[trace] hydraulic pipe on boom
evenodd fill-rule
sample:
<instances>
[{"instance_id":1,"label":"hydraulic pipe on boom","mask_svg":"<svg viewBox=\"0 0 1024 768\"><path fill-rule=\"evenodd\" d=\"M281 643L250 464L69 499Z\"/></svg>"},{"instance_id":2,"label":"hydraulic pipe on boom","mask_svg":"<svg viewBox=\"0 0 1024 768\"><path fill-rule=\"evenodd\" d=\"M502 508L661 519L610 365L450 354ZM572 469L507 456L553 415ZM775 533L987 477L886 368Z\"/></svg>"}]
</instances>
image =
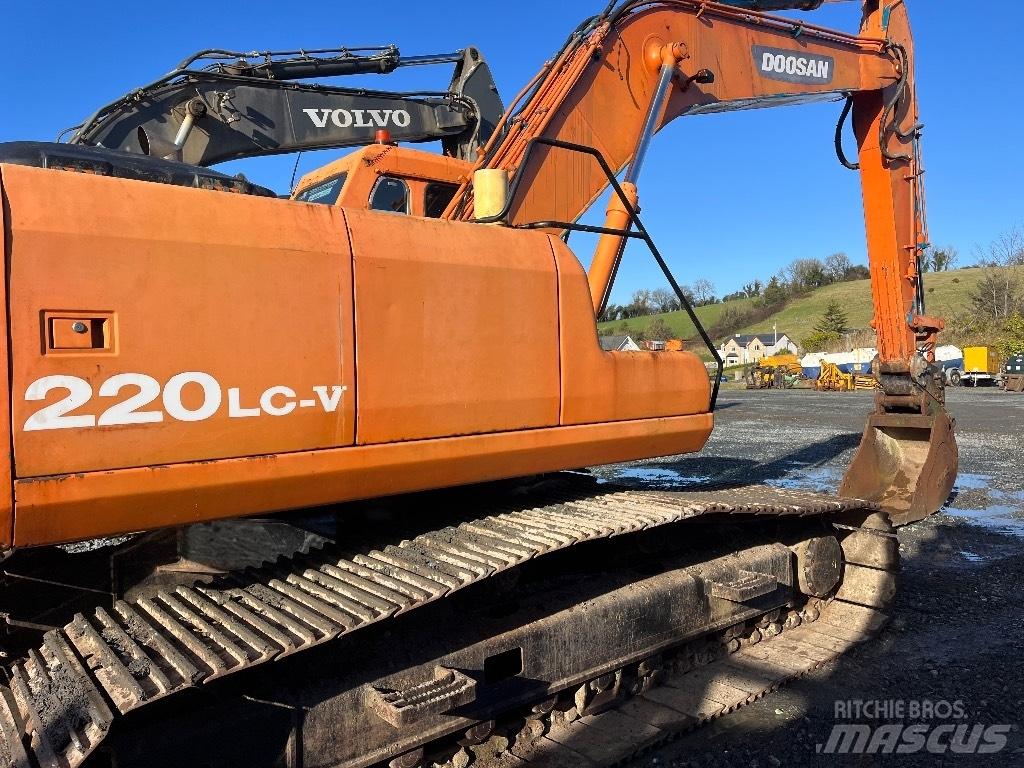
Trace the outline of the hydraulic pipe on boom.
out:
<instances>
[{"instance_id":1,"label":"hydraulic pipe on boom","mask_svg":"<svg viewBox=\"0 0 1024 768\"><path fill-rule=\"evenodd\" d=\"M685 56L685 47L677 45L660 45L653 41L651 53L662 60L658 83L653 96L630 164L620 185L628 203L628 209L621 198L616 195L611 196L606 213L605 229L628 230L632 227L634 213L639 211L637 181L652 138L663 116L666 95L676 73L676 66ZM605 233L600 237L588 274L596 316L602 315L610 297L610 291L624 251L627 238L622 235ZM714 82L714 73L705 68L686 80L686 87L693 82L708 84Z\"/></svg>"},{"instance_id":2,"label":"hydraulic pipe on boom","mask_svg":"<svg viewBox=\"0 0 1024 768\"><path fill-rule=\"evenodd\" d=\"M666 95L674 74L675 66L682 57L682 52L673 45L660 47L656 53L662 60L658 83L648 109L643 127L638 137L632 160L621 185L630 207L634 211L638 210L637 180L653 134L661 119ZM607 233L602 235L592 261L588 276L596 315L601 316L608 301L611 285L618 267L626 242L625 236ZM612 196L606 214L605 228L627 230L632 226L632 213L618 196Z\"/></svg>"}]
</instances>

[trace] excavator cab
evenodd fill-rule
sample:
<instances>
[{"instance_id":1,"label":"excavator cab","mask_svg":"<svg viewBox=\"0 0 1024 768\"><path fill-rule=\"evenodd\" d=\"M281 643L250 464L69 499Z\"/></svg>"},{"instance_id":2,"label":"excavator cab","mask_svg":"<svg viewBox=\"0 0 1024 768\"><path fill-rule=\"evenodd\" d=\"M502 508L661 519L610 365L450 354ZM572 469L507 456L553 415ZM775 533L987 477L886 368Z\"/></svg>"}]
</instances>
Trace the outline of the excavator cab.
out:
<instances>
[{"instance_id":1,"label":"excavator cab","mask_svg":"<svg viewBox=\"0 0 1024 768\"><path fill-rule=\"evenodd\" d=\"M374 144L355 151L304 176L300 181L291 197L297 201L397 213L428 218L440 218L458 191L462 181L470 172L471 164L456 158L389 144Z\"/></svg>"}]
</instances>

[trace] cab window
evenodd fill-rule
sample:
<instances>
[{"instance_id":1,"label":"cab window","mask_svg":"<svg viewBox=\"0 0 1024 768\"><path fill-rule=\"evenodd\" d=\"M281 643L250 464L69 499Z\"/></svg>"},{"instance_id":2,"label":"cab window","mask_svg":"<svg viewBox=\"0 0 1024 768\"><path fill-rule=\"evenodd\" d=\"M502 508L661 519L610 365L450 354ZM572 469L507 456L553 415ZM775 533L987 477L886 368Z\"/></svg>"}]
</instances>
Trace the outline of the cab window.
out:
<instances>
[{"instance_id":1,"label":"cab window","mask_svg":"<svg viewBox=\"0 0 1024 768\"><path fill-rule=\"evenodd\" d=\"M424 216L432 218L439 218L446 209L454 197L459 188L458 185L442 183L429 183L426 188L425 197Z\"/></svg>"},{"instance_id":2,"label":"cab window","mask_svg":"<svg viewBox=\"0 0 1024 768\"><path fill-rule=\"evenodd\" d=\"M295 195L295 200L306 202L330 205L334 205L337 201L341 190L347 177L347 173L343 173L305 189Z\"/></svg>"},{"instance_id":3,"label":"cab window","mask_svg":"<svg viewBox=\"0 0 1024 768\"><path fill-rule=\"evenodd\" d=\"M375 185L370 195L370 210L386 211L407 214L409 213L409 190L407 184L402 180L394 177L382 176Z\"/></svg>"}]
</instances>

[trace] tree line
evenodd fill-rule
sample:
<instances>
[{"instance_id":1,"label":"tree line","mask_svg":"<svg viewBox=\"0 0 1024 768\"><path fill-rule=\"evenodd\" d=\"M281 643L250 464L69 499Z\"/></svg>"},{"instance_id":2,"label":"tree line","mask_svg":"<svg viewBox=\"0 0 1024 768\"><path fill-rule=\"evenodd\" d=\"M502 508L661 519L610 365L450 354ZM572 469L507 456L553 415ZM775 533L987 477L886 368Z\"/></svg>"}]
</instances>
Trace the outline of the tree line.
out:
<instances>
[{"instance_id":1,"label":"tree line","mask_svg":"<svg viewBox=\"0 0 1024 768\"><path fill-rule=\"evenodd\" d=\"M610 303L598 320L605 321L625 320L655 314L672 312L682 310L682 305L675 293L666 288L640 289L633 292L630 302L626 304ZM690 305L695 307L718 303L720 301L715 294L715 285L710 281L702 278L691 285L680 285L681 290Z\"/></svg>"},{"instance_id":2,"label":"tree line","mask_svg":"<svg viewBox=\"0 0 1024 768\"><path fill-rule=\"evenodd\" d=\"M742 328L757 324L784 308L788 303L817 289L831 284L866 279L871 276L867 266L853 264L846 253L837 252L824 259L810 258L796 259L773 275L766 283L756 280L743 286L741 290L723 297L728 301L741 298L752 299L743 304L726 308L708 331L713 338L721 338L732 335Z\"/></svg>"},{"instance_id":3,"label":"tree line","mask_svg":"<svg viewBox=\"0 0 1024 768\"><path fill-rule=\"evenodd\" d=\"M714 336L726 336L745 326L758 322L779 310L791 299L833 283L865 279L871 276L866 266L853 264L845 253L839 252L822 259L812 258L796 259L764 283L760 278L747 283L739 290L719 297L712 282L704 279L680 287L691 306L697 307L743 299L751 299L744 307L727 307L709 331ZM600 317L601 321L629 320L640 317L677 311L682 309L679 298L667 288L634 290L629 302L622 304L610 303ZM934 262L929 260L929 269L949 269L956 260L954 249L938 249Z\"/></svg>"},{"instance_id":4,"label":"tree line","mask_svg":"<svg viewBox=\"0 0 1024 768\"><path fill-rule=\"evenodd\" d=\"M968 295L966 305L947 319L947 329L944 340L963 346L992 346L1004 357L1024 353L1024 229L1018 226L1001 234L986 246L976 246L974 250L975 265L984 270L981 279Z\"/></svg>"},{"instance_id":5,"label":"tree line","mask_svg":"<svg viewBox=\"0 0 1024 768\"><path fill-rule=\"evenodd\" d=\"M743 285L740 290L718 297L713 282L703 279L680 288L693 307L722 303L728 304L707 331L712 338L723 338L763 321L783 309L789 302L822 287L837 283L870 279L870 272L867 266L852 263L847 254L837 251L824 259L810 258L795 259L766 281L755 279ZM957 339L992 337L993 325L1001 327L1012 320L1024 327L1024 320L1013 320L1015 311L1024 315L1024 270L1014 269L1024 262L1024 232L1019 228L999 237L987 248L975 250L976 265L986 268L986 275L971 296L971 308L950 324ZM637 318L682 310L677 296L667 288L635 290L627 304L610 304L599 319L603 321L625 321L616 328L607 327L601 332L629 334L636 340L665 340L673 337L671 329L660 317L655 317L645 326L624 322ZM842 304L832 301L827 307L814 332L800 343L809 351L823 351L834 347L842 340L847 320ZM940 272L955 269L960 259L957 248L947 246L929 249L920 266L924 272ZM731 304L738 299L747 299L741 304Z\"/></svg>"}]
</instances>

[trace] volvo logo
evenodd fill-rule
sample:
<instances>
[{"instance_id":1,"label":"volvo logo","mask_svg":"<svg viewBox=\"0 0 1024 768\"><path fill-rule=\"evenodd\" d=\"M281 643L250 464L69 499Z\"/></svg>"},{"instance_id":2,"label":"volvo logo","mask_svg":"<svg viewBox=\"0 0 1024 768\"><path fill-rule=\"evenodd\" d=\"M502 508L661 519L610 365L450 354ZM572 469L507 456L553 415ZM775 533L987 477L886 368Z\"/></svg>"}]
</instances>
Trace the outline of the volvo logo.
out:
<instances>
[{"instance_id":1,"label":"volvo logo","mask_svg":"<svg viewBox=\"0 0 1024 768\"><path fill-rule=\"evenodd\" d=\"M401 109L347 109L307 108L302 110L317 128L326 128L329 120L337 128L347 128L351 127L364 128L385 128L393 125L400 128L408 127L411 122L411 117L408 111Z\"/></svg>"},{"instance_id":2,"label":"volvo logo","mask_svg":"<svg viewBox=\"0 0 1024 768\"><path fill-rule=\"evenodd\" d=\"M755 64L761 74L770 79L799 84L828 84L833 81L835 61L832 57L761 46L753 46L753 53Z\"/></svg>"}]
</instances>

